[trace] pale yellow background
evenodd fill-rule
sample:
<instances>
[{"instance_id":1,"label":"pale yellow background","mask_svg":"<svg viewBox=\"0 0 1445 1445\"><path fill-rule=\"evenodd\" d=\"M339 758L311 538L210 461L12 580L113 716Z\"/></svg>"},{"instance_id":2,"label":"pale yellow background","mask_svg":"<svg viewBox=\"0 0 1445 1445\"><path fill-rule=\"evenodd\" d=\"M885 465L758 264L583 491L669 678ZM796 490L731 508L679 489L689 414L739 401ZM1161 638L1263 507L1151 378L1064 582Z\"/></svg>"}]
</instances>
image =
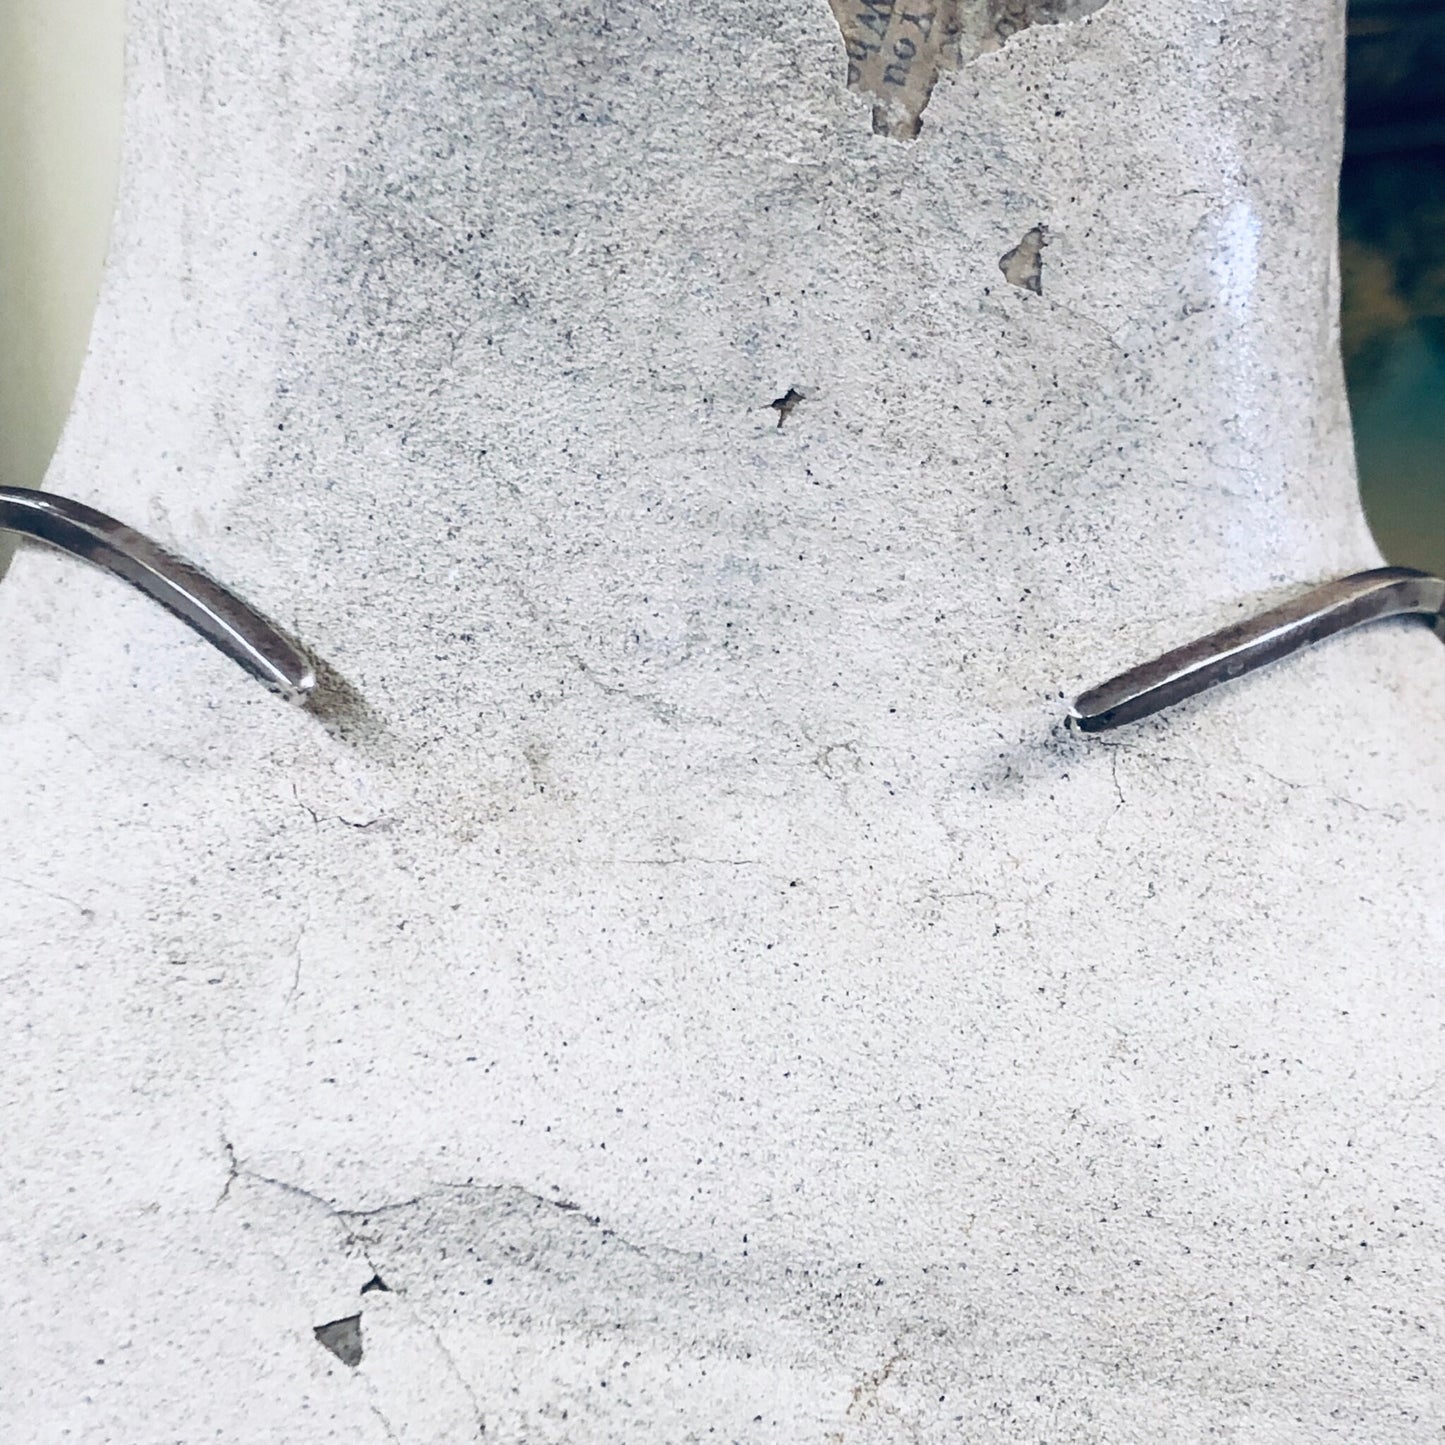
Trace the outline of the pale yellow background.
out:
<instances>
[{"instance_id":1,"label":"pale yellow background","mask_svg":"<svg viewBox=\"0 0 1445 1445\"><path fill-rule=\"evenodd\" d=\"M117 181L122 100L124 0L0 0L0 485L39 485L68 411L84 353L102 267Z\"/></svg>"}]
</instances>

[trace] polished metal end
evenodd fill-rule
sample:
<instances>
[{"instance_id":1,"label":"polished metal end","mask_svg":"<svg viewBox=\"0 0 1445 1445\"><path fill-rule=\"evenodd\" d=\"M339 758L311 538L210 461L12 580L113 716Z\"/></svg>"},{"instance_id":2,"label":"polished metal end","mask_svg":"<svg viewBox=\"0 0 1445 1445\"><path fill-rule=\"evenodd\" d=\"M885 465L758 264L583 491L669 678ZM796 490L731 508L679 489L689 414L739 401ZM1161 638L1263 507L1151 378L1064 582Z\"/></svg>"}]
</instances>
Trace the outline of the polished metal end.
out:
<instances>
[{"instance_id":1,"label":"polished metal end","mask_svg":"<svg viewBox=\"0 0 1445 1445\"><path fill-rule=\"evenodd\" d=\"M132 584L178 617L267 686L291 702L304 702L316 685L316 670L305 652L270 621L230 591L140 533L85 504L30 489L0 488L0 528L49 545L92 563Z\"/></svg>"},{"instance_id":2,"label":"polished metal end","mask_svg":"<svg viewBox=\"0 0 1445 1445\"><path fill-rule=\"evenodd\" d=\"M1421 614L1431 618L1438 632L1445 637L1445 579L1407 568L1389 567L1358 573L1324 585L1246 621L1232 625L1133 668L1081 694L1070 707L1070 717L1083 732L1101 732L1141 719L1226 681L1255 670L1335 634L1367 622L1391 616Z\"/></svg>"}]
</instances>

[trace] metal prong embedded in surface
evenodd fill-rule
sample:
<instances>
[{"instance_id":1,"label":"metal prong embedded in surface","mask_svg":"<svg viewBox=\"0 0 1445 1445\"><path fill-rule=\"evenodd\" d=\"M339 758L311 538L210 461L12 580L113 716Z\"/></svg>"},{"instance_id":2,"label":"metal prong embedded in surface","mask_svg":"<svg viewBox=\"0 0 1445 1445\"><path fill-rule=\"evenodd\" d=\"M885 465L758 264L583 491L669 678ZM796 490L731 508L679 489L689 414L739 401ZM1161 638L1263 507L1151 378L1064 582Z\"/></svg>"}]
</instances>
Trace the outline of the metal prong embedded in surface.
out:
<instances>
[{"instance_id":1,"label":"metal prong embedded in surface","mask_svg":"<svg viewBox=\"0 0 1445 1445\"><path fill-rule=\"evenodd\" d=\"M1287 603L1175 649L1127 671L1081 694L1070 707L1070 716L1084 732L1106 731L1152 714L1228 680L1264 666L1334 634L1377 619L1418 613L1432 618L1439 633L1445 637L1445 579L1407 568L1389 567L1358 573L1316 588Z\"/></svg>"},{"instance_id":2,"label":"metal prong embedded in surface","mask_svg":"<svg viewBox=\"0 0 1445 1445\"><path fill-rule=\"evenodd\" d=\"M92 563L132 584L178 617L275 692L292 701L303 702L316 684L316 671L304 651L282 631L243 600L189 564L122 523L83 504L35 490L0 487L0 531L12 532L47 544Z\"/></svg>"}]
</instances>

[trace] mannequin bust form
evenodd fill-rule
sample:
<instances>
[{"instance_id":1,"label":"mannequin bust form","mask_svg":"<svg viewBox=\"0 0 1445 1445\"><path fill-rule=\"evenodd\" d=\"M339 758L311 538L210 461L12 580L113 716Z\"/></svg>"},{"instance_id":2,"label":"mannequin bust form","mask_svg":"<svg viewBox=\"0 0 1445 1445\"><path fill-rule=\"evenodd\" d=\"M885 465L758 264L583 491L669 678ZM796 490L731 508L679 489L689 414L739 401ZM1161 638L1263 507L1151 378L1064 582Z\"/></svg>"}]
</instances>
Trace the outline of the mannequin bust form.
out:
<instances>
[{"instance_id":1,"label":"mannequin bust form","mask_svg":"<svg viewBox=\"0 0 1445 1445\"><path fill-rule=\"evenodd\" d=\"M1428 1441L1439 1430L1442 1257L1440 898L1445 658L1425 627L1385 622L1104 738L1064 727L1066 700L1083 686L1316 582L1378 563L1355 497L1333 322L1341 15L1291 1L1206 9L1119 0L942 63L915 137L876 131L829 0L748 0L730 7L572 0L524 14L486 1L135 0L121 206L92 351L48 486L115 512L196 558L302 637L365 699L367 717L330 726L274 700L148 602L57 557L24 550L0 586L6 892L3 1225L15 1438L90 1441Z\"/></svg>"}]
</instances>

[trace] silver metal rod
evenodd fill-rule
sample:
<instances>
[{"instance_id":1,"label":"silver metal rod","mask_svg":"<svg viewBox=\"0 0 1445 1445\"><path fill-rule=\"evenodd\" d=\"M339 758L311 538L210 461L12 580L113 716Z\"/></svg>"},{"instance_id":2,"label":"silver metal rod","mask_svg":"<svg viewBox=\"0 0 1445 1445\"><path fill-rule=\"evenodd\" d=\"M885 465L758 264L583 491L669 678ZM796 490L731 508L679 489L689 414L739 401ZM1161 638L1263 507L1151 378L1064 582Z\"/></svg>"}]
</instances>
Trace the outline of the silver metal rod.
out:
<instances>
[{"instance_id":1,"label":"silver metal rod","mask_svg":"<svg viewBox=\"0 0 1445 1445\"><path fill-rule=\"evenodd\" d=\"M1432 617L1438 631L1445 635L1445 579L1407 568L1390 567L1359 573L1329 583L1244 622L1234 624L1131 669L1079 695L1069 713L1083 731L1103 731L1148 716L1218 684L1264 666L1334 634L1380 618L1418 613Z\"/></svg>"},{"instance_id":2,"label":"silver metal rod","mask_svg":"<svg viewBox=\"0 0 1445 1445\"><path fill-rule=\"evenodd\" d=\"M292 701L302 701L315 686L316 672L303 650L251 606L188 563L122 523L81 503L30 489L0 488L0 530L20 534L84 559L129 582L178 617L267 686Z\"/></svg>"}]
</instances>

